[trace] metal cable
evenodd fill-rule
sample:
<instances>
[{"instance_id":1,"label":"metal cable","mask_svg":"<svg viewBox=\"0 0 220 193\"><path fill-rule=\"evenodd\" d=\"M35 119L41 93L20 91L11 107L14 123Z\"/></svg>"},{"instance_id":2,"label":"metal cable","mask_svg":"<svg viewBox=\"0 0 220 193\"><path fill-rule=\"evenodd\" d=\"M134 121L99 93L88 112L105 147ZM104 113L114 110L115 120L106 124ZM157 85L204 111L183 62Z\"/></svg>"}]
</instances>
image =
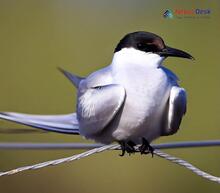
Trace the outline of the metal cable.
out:
<instances>
[{"instance_id":1,"label":"metal cable","mask_svg":"<svg viewBox=\"0 0 220 193\"><path fill-rule=\"evenodd\" d=\"M107 145L97 148L95 148L91 150L75 155L68 157L55 160L43 162L41 163L28 166L21 167L4 172L0 172L0 176L10 175L14 174L27 170L32 170L39 169L44 167L57 165L63 163L72 161L76 160L89 156L93 154L102 152L109 149L115 149L120 148L120 145L115 145L115 144L113 145Z\"/></svg>"},{"instance_id":2,"label":"metal cable","mask_svg":"<svg viewBox=\"0 0 220 193\"><path fill-rule=\"evenodd\" d=\"M89 156L93 154L102 152L106 150L111 150L120 149L120 145L114 144L112 145L106 145L92 149L88 151L75 155L65 158L58 159L56 160L48 161L41 163L33 165L27 166L22 167L11 170L4 172L0 172L0 176L10 175L14 174L27 170L34 170L39 169L44 167L57 165L63 163L72 161L76 160ZM188 169L198 175L204 178L214 182L220 183L220 178L209 174L201 170L184 160L170 155L161 151L156 149L154 152L154 154L160 157L182 166ZM136 147L136 151L138 151L138 147Z\"/></svg>"},{"instance_id":3,"label":"metal cable","mask_svg":"<svg viewBox=\"0 0 220 193\"><path fill-rule=\"evenodd\" d=\"M188 169L194 173L202 177L211 181L216 182L220 184L220 177L217 177L207 173L198 168L194 166L188 162L184 160L177 157L172 156L166 153L162 152L159 150L155 150L154 153L155 154L160 157L170 161L173 163L175 163Z\"/></svg>"},{"instance_id":4,"label":"metal cable","mask_svg":"<svg viewBox=\"0 0 220 193\"><path fill-rule=\"evenodd\" d=\"M99 144L71 143L0 143L0 151L1 149L12 150L46 150L51 149L49 150L68 149L90 149L97 148L103 146L103 144ZM204 141L192 141L178 142L166 143L158 144L154 144L151 146L155 149L164 149L183 148L202 147L209 147L220 146L220 140L208 140Z\"/></svg>"}]
</instances>

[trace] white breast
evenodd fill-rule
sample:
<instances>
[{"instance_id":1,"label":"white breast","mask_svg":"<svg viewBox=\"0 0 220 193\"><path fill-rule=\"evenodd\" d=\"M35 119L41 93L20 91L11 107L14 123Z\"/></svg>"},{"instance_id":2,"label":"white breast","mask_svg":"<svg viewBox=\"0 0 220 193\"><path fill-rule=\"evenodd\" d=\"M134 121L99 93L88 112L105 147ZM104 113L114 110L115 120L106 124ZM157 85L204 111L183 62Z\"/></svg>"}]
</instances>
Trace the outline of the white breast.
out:
<instances>
[{"instance_id":1,"label":"white breast","mask_svg":"<svg viewBox=\"0 0 220 193\"><path fill-rule=\"evenodd\" d=\"M150 141L159 136L160 134L160 125L161 115L167 101L171 85L167 76L163 69L160 66L163 59L156 54L149 54L130 48L128 49L124 49L115 55L111 67L112 69L113 83L123 85L126 91L126 99L122 114L117 128L113 133L113 137L117 140L132 140L138 142L140 141L141 137L144 137Z\"/></svg>"}]
</instances>

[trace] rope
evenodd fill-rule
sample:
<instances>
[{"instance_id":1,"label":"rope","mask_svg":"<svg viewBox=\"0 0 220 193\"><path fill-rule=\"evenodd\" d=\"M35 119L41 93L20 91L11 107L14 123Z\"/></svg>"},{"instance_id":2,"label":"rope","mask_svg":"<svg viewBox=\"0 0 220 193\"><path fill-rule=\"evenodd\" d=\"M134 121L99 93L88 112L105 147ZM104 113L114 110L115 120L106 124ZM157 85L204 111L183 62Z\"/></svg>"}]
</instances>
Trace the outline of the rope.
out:
<instances>
[{"instance_id":1,"label":"rope","mask_svg":"<svg viewBox=\"0 0 220 193\"><path fill-rule=\"evenodd\" d=\"M160 157L172 162L173 163L175 163L188 169L199 176L200 176L211 181L216 182L220 184L220 177L217 177L209 174L194 166L188 162L184 160L177 157L172 156L166 153L162 152L158 150L155 150L154 153L155 154Z\"/></svg>"},{"instance_id":2,"label":"rope","mask_svg":"<svg viewBox=\"0 0 220 193\"><path fill-rule=\"evenodd\" d=\"M68 162L78 160L85 157L89 156L93 154L102 152L106 150L116 150L120 149L120 145L114 144L112 145L106 145L92 149L88 151L75 155L68 157L50 161L43 162L38 164L27 166L22 167L11 170L4 172L0 172L0 176L11 175L28 170L34 170L49 166L54 166L59 164ZM220 184L220 178L209 174L203 171L184 160L181 159L170 155L161 151L156 149L154 152L154 154L160 157L182 166L188 169L194 173L202 177L211 181L216 182ZM138 151L138 147L136 147L136 151Z\"/></svg>"},{"instance_id":3,"label":"rope","mask_svg":"<svg viewBox=\"0 0 220 193\"><path fill-rule=\"evenodd\" d=\"M113 145L107 145L97 148L95 148L91 150L75 155L69 157L58 159L50 161L43 162L41 163L28 166L21 167L4 172L0 172L0 176L10 175L14 174L28 170L34 170L49 166L54 166L59 164L68 162L73 161L89 156L93 154L102 152L106 150L108 150L120 148L120 145L115 145L115 144Z\"/></svg>"}]
</instances>

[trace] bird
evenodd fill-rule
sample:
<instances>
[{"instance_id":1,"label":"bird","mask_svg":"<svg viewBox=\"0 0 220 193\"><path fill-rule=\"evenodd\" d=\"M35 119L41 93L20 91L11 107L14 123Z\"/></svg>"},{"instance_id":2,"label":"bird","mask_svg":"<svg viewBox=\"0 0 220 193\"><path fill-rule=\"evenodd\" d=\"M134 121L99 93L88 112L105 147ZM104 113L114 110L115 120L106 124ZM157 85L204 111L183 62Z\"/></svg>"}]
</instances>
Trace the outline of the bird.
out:
<instances>
[{"instance_id":1,"label":"bird","mask_svg":"<svg viewBox=\"0 0 220 193\"><path fill-rule=\"evenodd\" d=\"M188 59L195 59L188 53L179 49L168 47L160 36L150 32L142 31L137 31L126 34L119 42L115 48L112 61L109 65L90 74L86 77L80 77L61 68L59 69L71 82L77 88L77 95L76 112L62 115L38 115L10 112L0 112L0 119L4 119L10 121L40 129L61 133L70 134L79 134L86 138L100 143L107 144L118 142L121 146L122 151L121 156L123 156L126 152L130 154L136 152L135 146L139 144L139 150L142 154L153 153L154 150L150 144L154 140L162 136L166 136L174 134L179 130L182 119L186 112L187 101L187 97L185 89L179 86L179 79L174 73L163 65L163 61L169 57L178 57Z\"/></svg>"}]
</instances>

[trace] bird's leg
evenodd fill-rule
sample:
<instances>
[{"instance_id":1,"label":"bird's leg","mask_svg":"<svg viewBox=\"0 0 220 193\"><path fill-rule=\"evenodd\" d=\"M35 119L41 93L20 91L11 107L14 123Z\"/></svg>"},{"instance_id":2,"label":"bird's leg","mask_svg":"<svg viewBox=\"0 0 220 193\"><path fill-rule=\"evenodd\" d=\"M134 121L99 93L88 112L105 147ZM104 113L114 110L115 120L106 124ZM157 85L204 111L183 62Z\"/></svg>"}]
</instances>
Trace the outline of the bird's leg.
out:
<instances>
[{"instance_id":1,"label":"bird's leg","mask_svg":"<svg viewBox=\"0 0 220 193\"><path fill-rule=\"evenodd\" d=\"M119 143L121 146L122 154L120 154L120 156L124 156L126 151L128 154L129 152L129 156L131 153L135 153L135 148L133 147L137 145L133 142L131 141L126 142L124 141L120 141Z\"/></svg>"},{"instance_id":2,"label":"bird's leg","mask_svg":"<svg viewBox=\"0 0 220 193\"><path fill-rule=\"evenodd\" d=\"M153 157L154 152L153 154L154 150L153 148L145 138L142 138L142 144L139 148L139 149L141 153L142 154L146 154L151 153L152 157Z\"/></svg>"}]
</instances>

